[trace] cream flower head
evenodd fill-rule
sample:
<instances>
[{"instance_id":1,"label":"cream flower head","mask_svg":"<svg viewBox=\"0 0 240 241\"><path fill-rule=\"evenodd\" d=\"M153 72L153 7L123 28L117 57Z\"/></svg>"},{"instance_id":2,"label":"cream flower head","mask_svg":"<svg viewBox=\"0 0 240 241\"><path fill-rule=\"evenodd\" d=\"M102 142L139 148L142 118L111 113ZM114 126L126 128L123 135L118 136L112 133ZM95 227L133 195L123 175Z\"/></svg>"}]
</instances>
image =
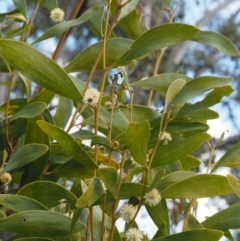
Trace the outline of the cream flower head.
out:
<instances>
[{"instance_id":1,"label":"cream flower head","mask_svg":"<svg viewBox=\"0 0 240 241\"><path fill-rule=\"evenodd\" d=\"M59 8L56 8L52 10L50 14L50 19L51 17L52 21L57 22L63 22L64 20L64 16L65 14L63 10Z\"/></svg>"},{"instance_id":2,"label":"cream flower head","mask_svg":"<svg viewBox=\"0 0 240 241\"><path fill-rule=\"evenodd\" d=\"M149 192L145 194L144 199L145 197L145 204L148 204L150 206L156 206L161 200L161 196L158 190L154 188L155 189L153 189Z\"/></svg>"},{"instance_id":3,"label":"cream flower head","mask_svg":"<svg viewBox=\"0 0 240 241\"><path fill-rule=\"evenodd\" d=\"M11 174L7 173L5 173L1 176L0 177L0 182L1 184L10 183L12 181L12 177Z\"/></svg>"},{"instance_id":4,"label":"cream flower head","mask_svg":"<svg viewBox=\"0 0 240 241\"><path fill-rule=\"evenodd\" d=\"M90 88L88 89L87 89L85 93L82 102L83 100L83 103L93 108L96 108L99 101L100 96L100 92L96 89L94 88Z\"/></svg>"},{"instance_id":5,"label":"cream flower head","mask_svg":"<svg viewBox=\"0 0 240 241\"><path fill-rule=\"evenodd\" d=\"M134 206L130 204L124 204L120 210L120 217L127 222L131 221L133 218L135 214L136 210Z\"/></svg>"},{"instance_id":6,"label":"cream flower head","mask_svg":"<svg viewBox=\"0 0 240 241\"><path fill-rule=\"evenodd\" d=\"M140 229L134 228L130 228L126 233L125 235L126 239L126 241L142 241L143 237L143 235L142 231L138 230Z\"/></svg>"},{"instance_id":7,"label":"cream flower head","mask_svg":"<svg viewBox=\"0 0 240 241\"><path fill-rule=\"evenodd\" d=\"M165 132L162 133L162 131L159 136L160 140L163 140L164 141L164 145L167 145L168 143L168 141L172 141L172 137L171 134L165 131Z\"/></svg>"}]
</instances>

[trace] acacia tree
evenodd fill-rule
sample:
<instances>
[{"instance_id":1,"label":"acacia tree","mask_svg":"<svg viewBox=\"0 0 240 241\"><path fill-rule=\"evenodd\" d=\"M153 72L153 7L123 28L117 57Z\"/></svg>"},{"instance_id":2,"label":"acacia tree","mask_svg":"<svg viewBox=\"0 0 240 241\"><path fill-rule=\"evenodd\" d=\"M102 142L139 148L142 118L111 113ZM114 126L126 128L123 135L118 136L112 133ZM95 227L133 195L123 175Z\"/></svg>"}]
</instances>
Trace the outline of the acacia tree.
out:
<instances>
[{"instance_id":1,"label":"acacia tree","mask_svg":"<svg viewBox=\"0 0 240 241\"><path fill-rule=\"evenodd\" d=\"M75 20L64 21L64 11L57 6L57 2L48 0L37 1L32 18L28 19L26 1L15 0L16 11L0 15L0 19L6 26L0 40L1 71L8 73L9 79L7 102L0 107L1 115L1 166L0 179L2 190L0 197L1 210L0 231L15 234L10 240L120 240L132 241L151 240L159 241L190 240L218 240L223 236L233 240L229 229L239 229L239 202L199 223L193 214L198 198L232 194L240 196L239 183L236 177L229 175L224 176L213 173L220 167L225 166L234 168L239 166L236 160L239 154L239 142L231 148L212 166L212 158L216 145L224 138L224 133L212 145L209 140L207 120L217 118L219 114L208 108L220 102L223 96L229 96L233 90L230 84L233 78L224 76L206 76L191 78L183 73L175 72L158 73L159 66L166 50L188 40L211 46L228 55L238 56L239 52L235 45L227 38L215 32L203 31L191 25L173 22L173 18L178 5L171 6L169 1L164 1L168 22L146 29L141 22L141 16L137 8L138 0L125 1L110 0L94 5L75 19L82 0L71 17ZM86 20L91 22L93 32L100 40L81 51L68 63L62 67L54 61L67 31L74 26L85 24ZM171 219L168 210L166 199L176 199L189 200L185 208L182 233L170 234ZM32 42L28 40L36 13L43 8L48 9L51 19L57 23ZM155 62L153 74L130 84L131 72L146 56L154 56ZM136 219L143 205L159 230L151 236L139 229ZM195 173L191 170L199 166L202 162L191 154L206 142L210 149L209 158L205 173ZM52 60L35 47L37 43L62 34ZM144 105L134 104L134 88L149 89L148 103ZM19 80L25 85L25 95L10 98L15 80ZM151 108L152 96L156 90L164 100L164 105L157 110ZM97 70L101 73L97 88L92 87L92 79ZM129 37L125 38L117 36L113 31L118 25ZM8 21L20 21L21 25L16 30L8 29ZM89 74L86 83L76 77L76 73L85 71ZM120 218L126 222L124 232L120 232L115 223ZM58 97L56 112L52 114L50 102ZM207 92L203 100L191 104L191 99ZM33 83L37 84L37 91L32 91ZM125 200L125 204L120 207L119 200Z\"/></svg>"}]
</instances>

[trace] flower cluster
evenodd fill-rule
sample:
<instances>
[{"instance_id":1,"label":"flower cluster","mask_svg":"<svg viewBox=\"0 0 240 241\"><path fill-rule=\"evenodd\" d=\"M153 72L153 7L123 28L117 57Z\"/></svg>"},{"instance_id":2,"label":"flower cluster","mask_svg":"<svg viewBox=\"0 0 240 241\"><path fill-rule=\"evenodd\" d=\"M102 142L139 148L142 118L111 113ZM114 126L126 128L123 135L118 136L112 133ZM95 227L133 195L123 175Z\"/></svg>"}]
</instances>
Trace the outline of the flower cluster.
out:
<instances>
[{"instance_id":1,"label":"flower cluster","mask_svg":"<svg viewBox=\"0 0 240 241\"><path fill-rule=\"evenodd\" d=\"M93 108L96 108L99 101L100 96L100 92L96 89L94 88L90 88L88 89L87 89L85 93L82 102L83 100L83 103Z\"/></svg>"},{"instance_id":2,"label":"flower cluster","mask_svg":"<svg viewBox=\"0 0 240 241\"><path fill-rule=\"evenodd\" d=\"M51 17L52 21L57 22L63 22L64 20L64 16L65 14L63 10L59 8L56 8L52 10L50 14L50 19Z\"/></svg>"},{"instance_id":3,"label":"flower cluster","mask_svg":"<svg viewBox=\"0 0 240 241\"><path fill-rule=\"evenodd\" d=\"M5 173L1 176L0 177L0 184L4 184L9 183L12 181L12 177L11 174L7 173Z\"/></svg>"},{"instance_id":4,"label":"flower cluster","mask_svg":"<svg viewBox=\"0 0 240 241\"><path fill-rule=\"evenodd\" d=\"M126 241L142 241L143 237L143 235L142 231L138 230L140 229L134 228L130 228L126 233L125 235L126 239Z\"/></svg>"},{"instance_id":5,"label":"flower cluster","mask_svg":"<svg viewBox=\"0 0 240 241\"><path fill-rule=\"evenodd\" d=\"M170 133L166 132L161 133L163 132L161 132L159 136L160 140L163 140L164 141L164 145L167 145L168 143L168 141L172 141L172 137Z\"/></svg>"},{"instance_id":6,"label":"flower cluster","mask_svg":"<svg viewBox=\"0 0 240 241\"><path fill-rule=\"evenodd\" d=\"M120 210L120 217L127 222L131 221L133 218L135 214L136 210L134 206L130 204L124 204L122 208Z\"/></svg>"},{"instance_id":7,"label":"flower cluster","mask_svg":"<svg viewBox=\"0 0 240 241\"><path fill-rule=\"evenodd\" d=\"M145 203L149 205L150 206L156 206L161 200L161 196L158 190L154 188L155 189L153 189L149 192L145 194L144 199L145 197Z\"/></svg>"}]
</instances>

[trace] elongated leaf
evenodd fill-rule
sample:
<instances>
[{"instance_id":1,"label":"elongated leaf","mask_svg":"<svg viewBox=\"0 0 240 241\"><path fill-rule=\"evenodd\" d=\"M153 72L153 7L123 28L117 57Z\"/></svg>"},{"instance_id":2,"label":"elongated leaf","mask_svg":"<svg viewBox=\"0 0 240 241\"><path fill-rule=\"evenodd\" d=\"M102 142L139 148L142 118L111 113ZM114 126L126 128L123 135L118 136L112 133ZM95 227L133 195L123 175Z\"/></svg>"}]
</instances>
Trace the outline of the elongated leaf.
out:
<instances>
[{"instance_id":1,"label":"elongated leaf","mask_svg":"<svg viewBox=\"0 0 240 241\"><path fill-rule=\"evenodd\" d=\"M124 5L125 3L125 6L121 8L120 12L117 19L119 21L133 11L138 4L139 0L134 0L130 1L126 0L122 0L124 1L121 1L121 5ZM114 0L112 1L111 2L111 11L113 15L114 15L117 8L118 2L119 1Z\"/></svg>"},{"instance_id":2,"label":"elongated leaf","mask_svg":"<svg viewBox=\"0 0 240 241\"><path fill-rule=\"evenodd\" d=\"M47 210L47 208L35 200L24 196L13 194L1 194L0 197L0 204L5 207L16 212L18 212L30 210Z\"/></svg>"},{"instance_id":3,"label":"elongated leaf","mask_svg":"<svg viewBox=\"0 0 240 241\"><path fill-rule=\"evenodd\" d=\"M181 163L183 170L190 170L194 168L199 167L199 166L201 163L202 162L198 159L194 157L189 155L190 156L187 156L183 158L179 161L181 161Z\"/></svg>"},{"instance_id":4,"label":"elongated leaf","mask_svg":"<svg viewBox=\"0 0 240 241\"><path fill-rule=\"evenodd\" d=\"M233 90L231 86L220 86L222 87L217 87L212 90L203 100L195 103L196 104L185 103L184 105L173 118L173 123L175 119L177 122L182 121L188 121L186 120L194 121L196 117L197 118L202 118L199 121L206 119L209 115L209 119L211 119L211 110L206 109L220 102L223 96L229 96L232 92Z\"/></svg>"},{"instance_id":5,"label":"elongated leaf","mask_svg":"<svg viewBox=\"0 0 240 241\"><path fill-rule=\"evenodd\" d=\"M26 19L28 19L27 15L26 2L25 0L13 0L13 1L15 5L18 9L23 15Z\"/></svg>"},{"instance_id":6,"label":"elongated leaf","mask_svg":"<svg viewBox=\"0 0 240 241\"><path fill-rule=\"evenodd\" d=\"M155 51L169 46L178 44L182 42L191 38L200 31L196 28L190 25L175 23L171 23L169 24L164 24L153 28L146 32L137 39L128 51L124 53L122 57L113 65L116 66L120 66L129 64L132 60L140 58Z\"/></svg>"},{"instance_id":7,"label":"elongated leaf","mask_svg":"<svg viewBox=\"0 0 240 241\"><path fill-rule=\"evenodd\" d=\"M164 222L165 224L165 231L164 229L165 236L169 235L170 229L169 217L167 204L165 199L162 199L159 203L158 205L151 207L149 205L145 205L145 207L148 213L152 220L159 229Z\"/></svg>"},{"instance_id":8,"label":"elongated leaf","mask_svg":"<svg viewBox=\"0 0 240 241\"><path fill-rule=\"evenodd\" d=\"M226 178L226 177L220 175L208 174L199 174L201 175L196 175L192 177L187 178L168 187L161 192L162 197L165 198L195 198L210 197L220 195L224 195L232 193L233 191L228 182Z\"/></svg>"},{"instance_id":9,"label":"elongated leaf","mask_svg":"<svg viewBox=\"0 0 240 241\"><path fill-rule=\"evenodd\" d=\"M220 51L226 54L234 56L239 56L240 54L238 49L229 39L222 35L221 34L209 31L201 31L191 39L191 40L214 47Z\"/></svg>"},{"instance_id":10,"label":"elongated leaf","mask_svg":"<svg viewBox=\"0 0 240 241\"><path fill-rule=\"evenodd\" d=\"M208 140L211 136L205 133L201 133L199 134L193 135L185 139L166 145L161 145L157 150L153 159L152 165L151 168L167 164L180 159L188 155L201 146L203 142Z\"/></svg>"},{"instance_id":11,"label":"elongated leaf","mask_svg":"<svg viewBox=\"0 0 240 241\"><path fill-rule=\"evenodd\" d=\"M182 240L191 241L219 241L219 239L223 236L223 232L222 232L215 230L207 229L203 229L201 230L192 230L176 234L175 234L165 237L153 239L152 241L178 241Z\"/></svg>"},{"instance_id":12,"label":"elongated leaf","mask_svg":"<svg viewBox=\"0 0 240 241\"><path fill-rule=\"evenodd\" d=\"M59 142L59 143L64 149L67 153L68 153L75 159L84 165L85 165L92 168L97 168L97 165L96 165L88 154L80 144L72 137L67 133L61 129L46 122L42 121L38 121L37 123L42 130L47 134Z\"/></svg>"},{"instance_id":13,"label":"elongated leaf","mask_svg":"<svg viewBox=\"0 0 240 241\"><path fill-rule=\"evenodd\" d=\"M160 191L165 189L170 186L185 179L196 175L192 172L184 171L176 171L166 176L160 180L160 181L156 187Z\"/></svg>"},{"instance_id":14,"label":"elongated leaf","mask_svg":"<svg viewBox=\"0 0 240 241\"><path fill-rule=\"evenodd\" d=\"M236 155L240 153L240 142L239 142L233 146L218 160L214 166L211 172L211 173L215 171L218 168L224 165L225 163Z\"/></svg>"},{"instance_id":15,"label":"elongated leaf","mask_svg":"<svg viewBox=\"0 0 240 241\"><path fill-rule=\"evenodd\" d=\"M130 84L131 86L135 86L140 87L143 89L152 89L156 90L161 93L161 95L165 98L168 87L170 86L173 81L179 78L179 79L183 79L187 82L188 82L193 79L191 78L190 78L185 75L173 73L166 73L162 74L159 74L159 75L141 79L141 80L135 82Z\"/></svg>"},{"instance_id":16,"label":"elongated leaf","mask_svg":"<svg viewBox=\"0 0 240 241\"><path fill-rule=\"evenodd\" d=\"M74 20L62 22L55 25L51 28L46 31L42 36L35 40L32 44L35 44L39 42L53 37L58 36L69 29L80 24L85 22L90 19L92 15L96 13L99 9L104 8L105 3L100 3L102 4L94 5L94 6L90 8L85 12L78 18ZM47 3L48 0L46 0Z\"/></svg>"},{"instance_id":17,"label":"elongated leaf","mask_svg":"<svg viewBox=\"0 0 240 241\"><path fill-rule=\"evenodd\" d=\"M35 103L31 103L25 106L18 112L12 117L11 116L10 121L17 120L15 119L22 118L32 118L37 116L41 114L47 106L47 104L42 102L33 102Z\"/></svg>"},{"instance_id":18,"label":"elongated leaf","mask_svg":"<svg viewBox=\"0 0 240 241\"><path fill-rule=\"evenodd\" d=\"M118 181L118 176L117 169L113 167L101 167L98 171L106 187L113 195L115 198L116 192Z\"/></svg>"},{"instance_id":19,"label":"elongated leaf","mask_svg":"<svg viewBox=\"0 0 240 241\"><path fill-rule=\"evenodd\" d=\"M92 137L91 142L91 146L98 144L106 147L109 147L109 141L106 137L102 136L97 136L99 135Z\"/></svg>"},{"instance_id":20,"label":"elongated leaf","mask_svg":"<svg viewBox=\"0 0 240 241\"><path fill-rule=\"evenodd\" d=\"M48 161L49 154L48 150L45 154L38 158L34 161L28 164L23 167L23 173L21 177L21 181L20 186L22 186L30 182L38 180L38 179L42 174ZM28 144L35 143L44 144L50 147L50 143L49 138L39 127L36 123L37 120L42 120L42 117L37 117L32 119L28 119L27 124L26 132L24 142L24 144Z\"/></svg>"},{"instance_id":21,"label":"elongated leaf","mask_svg":"<svg viewBox=\"0 0 240 241\"><path fill-rule=\"evenodd\" d=\"M135 123L140 123L146 121L144 120L149 120L157 116L159 116L159 113L153 109L145 106L139 105L132 104L132 122ZM126 117L130 122L130 112L128 108L120 107L119 109Z\"/></svg>"},{"instance_id":22,"label":"elongated leaf","mask_svg":"<svg viewBox=\"0 0 240 241\"><path fill-rule=\"evenodd\" d=\"M123 18L118 22L118 26L126 33L131 37L131 38L136 39L142 35L146 30L141 22L141 17L142 17L139 11L135 9L132 12Z\"/></svg>"},{"instance_id":23,"label":"elongated leaf","mask_svg":"<svg viewBox=\"0 0 240 241\"><path fill-rule=\"evenodd\" d=\"M205 228L217 229L218 230L226 231L230 229L239 229L240 227L240 216L238 215L237 215L240 211L240 203L237 203L221 211L210 217L201 223L201 225Z\"/></svg>"},{"instance_id":24,"label":"elongated leaf","mask_svg":"<svg viewBox=\"0 0 240 241\"><path fill-rule=\"evenodd\" d=\"M57 0L41 0L40 5L41 6L48 9L49 11L53 10L53 9L58 7ZM38 1L38 0L30 0L36 3L37 5Z\"/></svg>"},{"instance_id":25,"label":"elongated leaf","mask_svg":"<svg viewBox=\"0 0 240 241\"><path fill-rule=\"evenodd\" d=\"M54 117L54 118L56 125L64 129L68 122L70 115L71 117L73 106L73 101L65 97L61 96L59 96L58 103L55 116ZM64 116L63 114L64 112Z\"/></svg>"},{"instance_id":26,"label":"elongated leaf","mask_svg":"<svg viewBox=\"0 0 240 241\"><path fill-rule=\"evenodd\" d=\"M99 53L103 43L102 42L98 42L88 47L81 52L65 67L65 71L69 73L74 72L82 71L91 69ZM116 62L122 55L125 52L129 49L133 42L132 40L120 38L113 38L115 39L110 39L107 41L106 48L106 66L112 66L114 62ZM103 64L102 57L97 65L97 69L99 69L103 68ZM116 67L119 65L115 65L112 67Z\"/></svg>"},{"instance_id":27,"label":"elongated leaf","mask_svg":"<svg viewBox=\"0 0 240 241\"><path fill-rule=\"evenodd\" d=\"M210 89L224 85L225 85L231 82L233 78L229 77L224 77L206 76L202 76L204 77L199 77L195 79L192 80L185 85L178 95L174 98L173 103L174 104L180 103L190 99L199 95Z\"/></svg>"},{"instance_id":28,"label":"elongated leaf","mask_svg":"<svg viewBox=\"0 0 240 241\"><path fill-rule=\"evenodd\" d=\"M41 86L53 92L77 101L81 101L82 97L80 93L75 85L65 71L55 62L46 56L36 49L25 43L11 40L0 39L0 55L9 62L9 64L15 68L24 75Z\"/></svg>"},{"instance_id":29,"label":"elongated leaf","mask_svg":"<svg viewBox=\"0 0 240 241\"><path fill-rule=\"evenodd\" d=\"M39 157L46 153L48 150L48 146L40 144L28 144L30 145L25 145L16 150L10 159L6 166L0 173L0 175L4 175L3 174L12 170L23 166L35 160Z\"/></svg>"},{"instance_id":30,"label":"elongated leaf","mask_svg":"<svg viewBox=\"0 0 240 241\"><path fill-rule=\"evenodd\" d=\"M166 113L168 109L170 104L172 101L176 96L182 89L184 86L186 82L184 79L178 79L174 81L173 81L171 85L169 87L167 91L166 96L164 111L164 115Z\"/></svg>"},{"instance_id":31,"label":"elongated leaf","mask_svg":"<svg viewBox=\"0 0 240 241\"><path fill-rule=\"evenodd\" d=\"M61 204L65 202L74 205L77 200L77 198L69 191L63 187L55 183L47 181L37 181L26 185L18 191L17 195L22 195L33 199L37 201L42 204L48 208L51 208Z\"/></svg>"},{"instance_id":32,"label":"elongated leaf","mask_svg":"<svg viewBox=\"0 0 240 241\"><path fill-rule=\"evenodd\" d=\"M147 190L148 191L150 191L157 186L165 173L165 169L160 169L158 173L156 175L154 172L154 176L153 180Z\"/></svg>"},{"instance_id":33,"label":"elongated leaf","mask_svg":"<svg viewBox=\"0 0 240 241\"><path fill-rule=\"evenodd\" d=\"M187 220L186 231L191 230L199 229L203 229L203 227L198 221L192 214L188 214L186 218Z\"/></svg>"},{"instance_id":34,"label":"elongated leaf","mask_svg":"<svg viewBox=\"0 0 240 241\"><path fill-rule=\"evenodd\" d=\"M136 162L144 166L146 166L147 162L146 160L147 156L147 150L150 133L150 127L148 121L146 121L139 124L130 123L128 126L126 133L126 140L127 146L132 156Z\"/></svg>"},{"instance_id":35,"label":"elongated leaf","mask_svg":"<svg viewBox=\"0 0 240 241\"><path fill-rule=\"evenodd\" d=\"M87 178L91 178L94 174L93 169L91 168L89 168L74 160L70 160L51 171L50 174L53 173L60 177L69 179L70 180L75 178L77 179L81 178L82 179Z\"/></svg>"},{"instance_id":36,"label":"elongated leaf","mask_svg":"<svg viewBox=\"0 0 240 241\"><path fill-rule=\"evenodd\" d=\"M63 236L70 235L71 225L72 220L64 215L55 212L31 210L32 211L26 211L15 214L3 219L0 219L0 231L7 231L22 234L27 236L44 237L58 237ZM79 222L74 226L73 233L78 232L85 230L85 225Z\"/></svg>"},{"instance_id":37,"label":"elongated leaf","mask_svg":"<svg viewBox=\"0 0 240 241\"><path fill-rule=\"evenodd\" d=\"M95 201L99 199L99 197L103 195L104 191L102 184L99 178L95 177L94 177L91 182L88 188L87 189L77 201L76 203L76 207L79 208L84 208L88 206L91 206Z\"/></svg>"},{"instance_id":38,"label":"elongated leaf","mask_svg":"<svg viewBox=\"0 0 240 241\"><path fill-rule=\"evenodd\" d=\"M226 176L229 183L229 184L236 195L240 198L240 184L239 180L234 176L229 174Z\"/></svg>"}]
</instances>

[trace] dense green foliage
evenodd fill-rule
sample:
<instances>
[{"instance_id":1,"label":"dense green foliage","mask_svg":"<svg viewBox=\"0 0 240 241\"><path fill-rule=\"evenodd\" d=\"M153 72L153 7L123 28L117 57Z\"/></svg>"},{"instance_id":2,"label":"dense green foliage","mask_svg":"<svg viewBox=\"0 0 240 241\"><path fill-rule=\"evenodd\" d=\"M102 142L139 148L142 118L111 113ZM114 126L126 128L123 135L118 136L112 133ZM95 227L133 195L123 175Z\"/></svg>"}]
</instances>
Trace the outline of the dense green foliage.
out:
<instances>
[{"instance_id":1,"label":"dense green foliage","mask_svg":"<svg viewBox=\"0 0 240 241\"><path fill-rule=\"evenodd\" d=\"M171 1L164 1L170 22L148 29L141 24L141 15L137 9L138 0L110 0L93 6L76 19L57 23L33 42L28 41L34 15L28 20L26 0L13 0L17 10L0 15L0 21L21 23L17 29L4 28L0 41L0 70L8 76L9 80L7 102L0 107L0 159L1 163L0 180L1 187L0 202L0 232L8 231L15 236L8 240L107 240L111 241L132 240L139 241L143 240L168 241L182 240L195 241L201 240L218 241L223 235L232 240L230 229L240 229L239 203L225 209L200 223L193 214L196 207L198 198L235 194L240 198L240 184L235 176L214 174L222 166L235 168L240 166L236 160L240 153L239 142L227 151L216 163L212 164L215 145L224 138L224 134L212 144L208 141L212 138L207 132L209 127L206 121L217 118L219 114L209 108L221 101L222 97L230 95L233 90L230 84L233 78L225 76L205 76L191 78L182 73L166 73L158 74L159 65L166 49L189 40L211 46L228 55L239 56L239 51L229 39L217 33L201 30L191 25L172 22L174 13L171 9ZM84 23L89 20L92 25L91 30L99 37L99 41L82 50L64 68L33 46L37 43L58 36L73 27ZM185 208L182 232L177 234L170 233L171 220L166 199L178 199L189 200ZM153 74L133 83L128 82L128 78L136 65L150 54L157 58ZM138 225L135 220L143 204L158 229L157 233L150 236L137 230ZM209 145L209 160L205 173L193 172L202 162L191 154L205 143ZM148 103L144 105L133 104L135 87L150 90ZM36 1L35 13L46 7L50 12L58 6L55 0ZM156 110L151 107L152 94L155 90L165 99L165 105ZM12 96L14 81L20 79L25 88L24 93L17 97ZM91 80L96 71L102 71L97 89L92 88ZM126 219L125 231L121 233L115 224L118 218ZM128 37L118 37L112 31L117 24ZM76 73L87 71L88 79L84 82L76 77ZM52 101L58 100L55 113L51 109ZM121 208L119 200L127 200L128 204ZM37 93L33 91L33 83L38 85ZM196 101L204 93L203 100ZM129 238L132 231L136 236ZM125 213L128 207L130 213Z\"/></svg>"}]
</instances>

